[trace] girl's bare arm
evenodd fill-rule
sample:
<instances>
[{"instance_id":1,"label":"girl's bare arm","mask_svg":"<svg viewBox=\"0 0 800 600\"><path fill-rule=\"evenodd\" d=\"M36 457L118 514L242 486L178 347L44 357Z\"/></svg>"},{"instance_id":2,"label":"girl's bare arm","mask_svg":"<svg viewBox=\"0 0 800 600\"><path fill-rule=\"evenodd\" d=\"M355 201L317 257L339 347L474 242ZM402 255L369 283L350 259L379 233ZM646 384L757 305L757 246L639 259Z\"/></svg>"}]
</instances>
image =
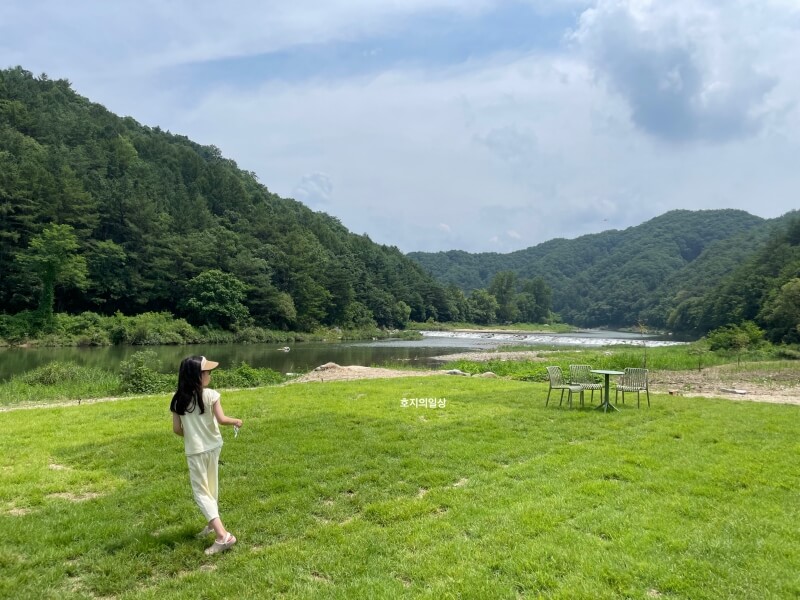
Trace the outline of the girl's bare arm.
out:
<instances>
[{"instance_id":1,"label":"girl's bare arm","mask_svg":"<svg viewBox=\"0 0 800 600\"><path fill-rule=\"evenodd\" d=\"M237 427L242 427L242 420L235 418L226 416L221 405L221 400L217 400L217 402L213 404L214 415L218 423L222 425L233 425Z\"/></svg>"},{"instance_id":2,"label":"girl's bare arm","mask_svg":"<svg viewBox=\"0 0 800 600\"><path fill-rule=\"evenodd\" d=\"M184 434L181 421L180 416L175 413L172 413L172 417L173 431L177 436L183 436Z\"/></svg>"}]
</instances>

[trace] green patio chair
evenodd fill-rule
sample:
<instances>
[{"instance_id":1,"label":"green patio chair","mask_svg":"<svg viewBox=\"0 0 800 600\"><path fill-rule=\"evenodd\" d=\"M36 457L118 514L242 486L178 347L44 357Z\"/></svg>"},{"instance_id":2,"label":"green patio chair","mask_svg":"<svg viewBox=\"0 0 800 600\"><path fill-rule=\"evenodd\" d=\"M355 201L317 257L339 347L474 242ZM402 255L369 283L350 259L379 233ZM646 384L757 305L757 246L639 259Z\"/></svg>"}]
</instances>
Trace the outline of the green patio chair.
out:
<instances>
[{"instance_id":1,"label":"green patio chair","mask_svg":"<svg viewBox=\"0 0 800 600\"><path fill-rule=\"evenodd\" d=\"M595 377L591 372L591 365L569 365L570 379L570 384L575 385L580 385L583 391L591 390L591 401L593 404L593 394L595 390L599 390L601 403L603 398L603 385L597 381Z\"/></svg>"},{"instance_id":2,"label":"green patio chair","mask_svg":"<svg viewBox=\"0 0 800 600\"><path fill-rule=\"evenodd\" d=\"M619 392L622 392L622 403L625 404L625 392L637 392L637 409L640 405L640 392L645 390L646 394L648 407L650 407L650 403L648 381L648 370L641 368L625 368L624 373L616 384L615 399L615 405Z\"/></svg>"},{"instance_id":3,"label":"green patio chair","mask_svg":"<svg viewBox=\"0 0 800 600\"><path fill-rule=\"evenodd\" d=\"M546 366L548 374L550 387L549 388L546 402L546 406L548 405L551 391L555 389L561 390L559 407L563 401L564 391L568 391L568 404L571 409L572 405L572 393L580 393L580 398L581 406L583 406L583 388L579 385L572 385L564 380L561 368L557 366Z\"/></svg>"}]
</instances>

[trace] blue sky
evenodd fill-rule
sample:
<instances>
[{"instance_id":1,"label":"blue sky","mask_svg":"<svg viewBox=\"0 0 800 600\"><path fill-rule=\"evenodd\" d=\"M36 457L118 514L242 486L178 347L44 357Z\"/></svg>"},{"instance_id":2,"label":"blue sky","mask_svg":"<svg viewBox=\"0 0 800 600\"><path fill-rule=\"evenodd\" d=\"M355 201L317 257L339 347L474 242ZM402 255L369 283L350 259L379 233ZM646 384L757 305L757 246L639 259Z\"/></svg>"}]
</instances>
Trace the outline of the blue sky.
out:
<instances>
[{"instance_id":1,"label":"blue sky","mask_svg":"<svg viewBox=\"0 0 800 600\"><path fill-rule=\"evenodd\" d=\"M6 0L0 7L0 54L5 64L70 80L76 91L122 115L214 145L275 192L336 216L351 230L405 251L454 249L506 252L552 239L632 226L672 209L738 208L769 219L799 207L800 79L794 74L800 61L800 4L792 0L675 0L667 3L641 0L478 0L471 2L448 0L327 0L202 2L138 0L56 2Z\"/></svg>"}]
</instances>

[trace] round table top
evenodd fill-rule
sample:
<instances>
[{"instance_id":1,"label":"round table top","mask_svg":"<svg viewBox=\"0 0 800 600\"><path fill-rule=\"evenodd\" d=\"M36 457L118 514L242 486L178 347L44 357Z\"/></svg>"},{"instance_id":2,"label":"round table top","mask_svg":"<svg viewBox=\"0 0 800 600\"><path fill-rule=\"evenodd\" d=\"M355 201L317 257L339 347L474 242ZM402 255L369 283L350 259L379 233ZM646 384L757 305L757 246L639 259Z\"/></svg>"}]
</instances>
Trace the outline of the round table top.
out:
<instances>
[{"instance_id":1,"label":"round table top","mask_svg":"<svg viewBox=\"0 0 800 600\"><path fill-rule=\"evenodd\" d=\"M623 371L607 370L602 370L598 369L596 370L592 369L594 370L590 370L590 372L598 374L615 375L623 375L624 373Z\"/></svg>"}]
</instances>

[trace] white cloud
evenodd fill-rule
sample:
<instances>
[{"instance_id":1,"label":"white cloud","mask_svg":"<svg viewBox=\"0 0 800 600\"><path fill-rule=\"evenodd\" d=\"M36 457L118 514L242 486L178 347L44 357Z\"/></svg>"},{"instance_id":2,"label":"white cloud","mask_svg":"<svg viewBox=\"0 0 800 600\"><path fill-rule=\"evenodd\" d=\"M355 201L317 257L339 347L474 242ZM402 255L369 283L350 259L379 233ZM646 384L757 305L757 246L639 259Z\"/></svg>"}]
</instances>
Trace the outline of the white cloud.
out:
<instances>
[{"instance_id":1,"label":"white cloud","mask_svg":"<svg viewBox=\"0 0 800 600\"><path fill-rule=\"evenodd\" d=\"M800 61L800 10L790 1L774 0L761 2L617 1L547 3L530 0L544 11L565 5L577 11L570 45L545 51L513 50L451 64L383 67L364 75L261 81L254 77L246 87L195 80L191 92L164 75L191 76L180 64L291 49L305 44L379 38L382 34L411 35L404 20L427 14L486 14L502 0L467 3L445 0L295 2L163 3L147 2L0 4L0 54L11 64L71 79L78 92L119 112L217 147L275 192L336 215L350 230L407 250L509 251L551 239L632 226L672 208L740 208L768 218L796 208L800 174L795 163L800 151L800 79L793 74Z\"/></svg>"},{"instance_id":2,"label":"white cloud","mask_svg":"<svg viewBox=\"0 0 800 600\"><path fill-rule=\"evenodd\" d=\"M774 63L774 54L762 51L762 39L773 32L787 32L787 28L780 20L781 12L770 12L773 21L763 24L767 28L760 31L752 25L763 19L764 8L760 3L732 2L711 3L682 0L670 2L654 2L638 0L600 0L596 6L584 12L573 38L602 79L628 102L633 122L644 131L660 139L675 141L705 140L724 141L757 134L763 127L771 108L770 97L782 78L790 75Z\"/></svg>"}]
</instances>

